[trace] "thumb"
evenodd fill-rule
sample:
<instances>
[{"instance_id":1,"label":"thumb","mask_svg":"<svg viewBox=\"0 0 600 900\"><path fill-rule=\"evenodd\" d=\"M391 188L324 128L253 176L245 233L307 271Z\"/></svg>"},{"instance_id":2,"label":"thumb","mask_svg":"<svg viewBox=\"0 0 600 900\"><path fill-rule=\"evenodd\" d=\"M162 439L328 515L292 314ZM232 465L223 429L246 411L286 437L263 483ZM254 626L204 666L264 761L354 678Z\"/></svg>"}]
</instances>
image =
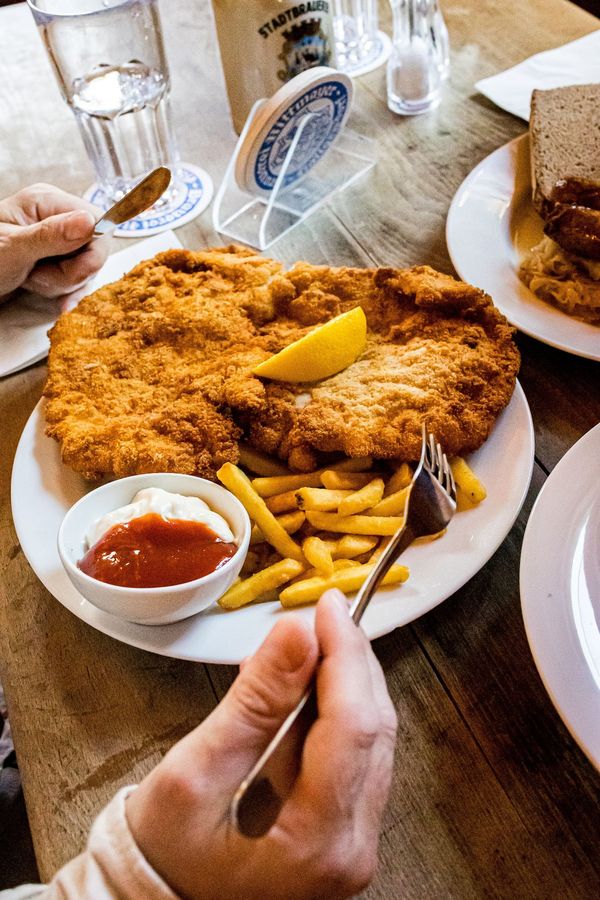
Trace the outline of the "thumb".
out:
<instances>
[{"instance_id":1,"label":"thumb","mask_svg":"<svg viewBox=\"0 0 600 900\"><path fill-rule=\"evenodd\" d=\"M14 243L15 253L20 254L23 263L28 264L32 268L39 260L49 256L71 252L89 241L92 235L95 223L94 218L90 212L83 210L78 210L50 216L35 224L22 227L14 236Z\"/></svg>"},{"instance_id":2,"label":"thumb","mask_svg":"<svg viewBox=\"0 0 600 900\"><path fill-rule=\"evenodd\" d=\"M231 785L236 786L252 767L286 718L302 697L315 670L318 656L318 643L312 626L295 616L288 616L277 623L259 649L246 663L222 702L209 717L211 744L218 753L221 748L220 775L223 780L231 780Z\"/></svg>"}]
</instances>

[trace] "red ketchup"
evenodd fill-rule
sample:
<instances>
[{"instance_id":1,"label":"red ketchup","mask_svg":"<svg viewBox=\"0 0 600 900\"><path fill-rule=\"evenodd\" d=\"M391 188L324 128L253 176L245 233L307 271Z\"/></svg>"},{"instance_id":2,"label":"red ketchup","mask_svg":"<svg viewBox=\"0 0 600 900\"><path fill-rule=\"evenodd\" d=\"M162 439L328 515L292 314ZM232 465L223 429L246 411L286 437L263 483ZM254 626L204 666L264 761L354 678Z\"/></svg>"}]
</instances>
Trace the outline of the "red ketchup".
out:
<instances>
[{"instance_id":1,"label":"red ketchup","mask_svg":"<svg viewBox=\"0 0 600 900\"><path fill-rule=\"evenodd\" d=\"M115 525L92 546L78 563L78 567L86 574L100 581L119 586L138 588L148 588L175 585L191 581L215 571L234 555L238 548L235 543L223 541L212 529L200 522L176 519L166 519L155 513L149 513L123 524Z\"/></svg>"}]
</instances>

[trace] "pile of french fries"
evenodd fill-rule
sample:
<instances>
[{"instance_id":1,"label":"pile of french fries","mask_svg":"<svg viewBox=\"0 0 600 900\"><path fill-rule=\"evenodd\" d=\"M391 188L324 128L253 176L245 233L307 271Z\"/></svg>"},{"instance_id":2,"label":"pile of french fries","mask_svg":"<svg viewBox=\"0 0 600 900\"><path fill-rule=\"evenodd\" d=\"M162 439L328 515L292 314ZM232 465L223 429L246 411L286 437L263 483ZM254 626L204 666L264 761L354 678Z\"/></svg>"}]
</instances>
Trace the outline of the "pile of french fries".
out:
<instances>
[{"instance_id":1,"label":"pile of french fries","mask_svg":"<svg viewBox=\"0 0 600 900\"><path fill-rule=\"evenodd\" d=\"M402 526L406 500L413 472L406 462L385 472L383 464L375 470L372 458L346 459L310 473L291 474L282 464L247 447L241 447L239 464L256 476L251 479L236 465L225 463L216 474L219 479L243 504L253 523L250 551L242 575L218 601L222 609L233 610L251 603L277 599L287 608L315 602L326 589L335 587L346 593L358 591L390 538ZM457 486L457 510L472 508L486 497L485 489L463 458L455 457L450 463ZM384 585L404 583L410 574L405 566L398 564L392 566L383 580ZM260 561L274 556L280 557L266 566Z\"/></svg>"}]
</instances>

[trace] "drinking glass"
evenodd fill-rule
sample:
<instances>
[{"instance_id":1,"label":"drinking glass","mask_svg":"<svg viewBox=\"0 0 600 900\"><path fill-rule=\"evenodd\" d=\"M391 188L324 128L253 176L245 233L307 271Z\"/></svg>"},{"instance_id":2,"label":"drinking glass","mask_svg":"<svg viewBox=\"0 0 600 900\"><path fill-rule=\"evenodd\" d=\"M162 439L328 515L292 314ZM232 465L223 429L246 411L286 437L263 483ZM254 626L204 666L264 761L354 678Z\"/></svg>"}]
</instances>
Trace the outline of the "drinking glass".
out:
<instances>
[{"instance_id":1,"label":"drinking glass","mask_svg":"<svg viewBox=\"0 0 600 900\"><path fill-rule=\"evenodd\" d=\"M157 0L27 0L52 64L62 95L74 113L88 155L94 167L98 183L109 202L115 202L148 172L161 164L177 169L178 153L171 126L169 108L169 73L164 50ZM167 196L161 198L162 208L168 203L176 188L173 182Z\"/></svg>"},{"instance_id":2,"label":"drinking glass","mask_svg":"<svg viewBox=\"0 0 600 900\"><path fill-rule=\"evenodd\" d=\"M381 53L381 46L378 34L378 19L377 0L333 0L332 9L336 55L336 64L341 70L351 73L354 68L366 66Z\"/></svg>"}]
</instances>

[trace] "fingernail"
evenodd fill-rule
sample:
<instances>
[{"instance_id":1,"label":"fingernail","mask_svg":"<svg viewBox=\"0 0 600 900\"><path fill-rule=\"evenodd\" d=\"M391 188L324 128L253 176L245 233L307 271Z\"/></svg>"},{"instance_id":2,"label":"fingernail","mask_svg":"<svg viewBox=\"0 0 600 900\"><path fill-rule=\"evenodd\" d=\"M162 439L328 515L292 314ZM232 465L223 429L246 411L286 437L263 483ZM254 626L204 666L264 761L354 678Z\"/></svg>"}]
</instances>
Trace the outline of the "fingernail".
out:
<instances>
[{"instance_id":1,"label":"fingernail","mask_svg":"<svg viewBox=\"0 0 600 900\"><path fill-rule=\"evenodd\" d=\"M322 599L325 599L328 604L332 606L340 612L343 612L347 617L348 611L348 601L345 595L337 588L332 588L325 591L322 596Z\"/></svg>"},{"instance_id":2,"label":"fingernail","mask_svg":"<svg viewBox=\"0 0 600 900\"><path fill-rule=\"evenodd\" d=\"M94 226L95 221L92 215L86 211L83 210L70 213L64 218L64 236L66 240L73 241L88 238Z\"/></svg>"},{"instance_id":3,"label":"fingernail","mask_svg":"<svg viewBox=\"0 0 600 900\"><path fill-rule=\"evenodd\" d=\"M298 616L288 616L287 620L280 620L270 634L278 633L274 640L278 647L278 663L281 670L293 673L302 667L306 661L309 645L306 639L310 634L312 638L313 631L311 626ZM300 631L306 633L301 636Z\"/></svg>"}]
</instances>

